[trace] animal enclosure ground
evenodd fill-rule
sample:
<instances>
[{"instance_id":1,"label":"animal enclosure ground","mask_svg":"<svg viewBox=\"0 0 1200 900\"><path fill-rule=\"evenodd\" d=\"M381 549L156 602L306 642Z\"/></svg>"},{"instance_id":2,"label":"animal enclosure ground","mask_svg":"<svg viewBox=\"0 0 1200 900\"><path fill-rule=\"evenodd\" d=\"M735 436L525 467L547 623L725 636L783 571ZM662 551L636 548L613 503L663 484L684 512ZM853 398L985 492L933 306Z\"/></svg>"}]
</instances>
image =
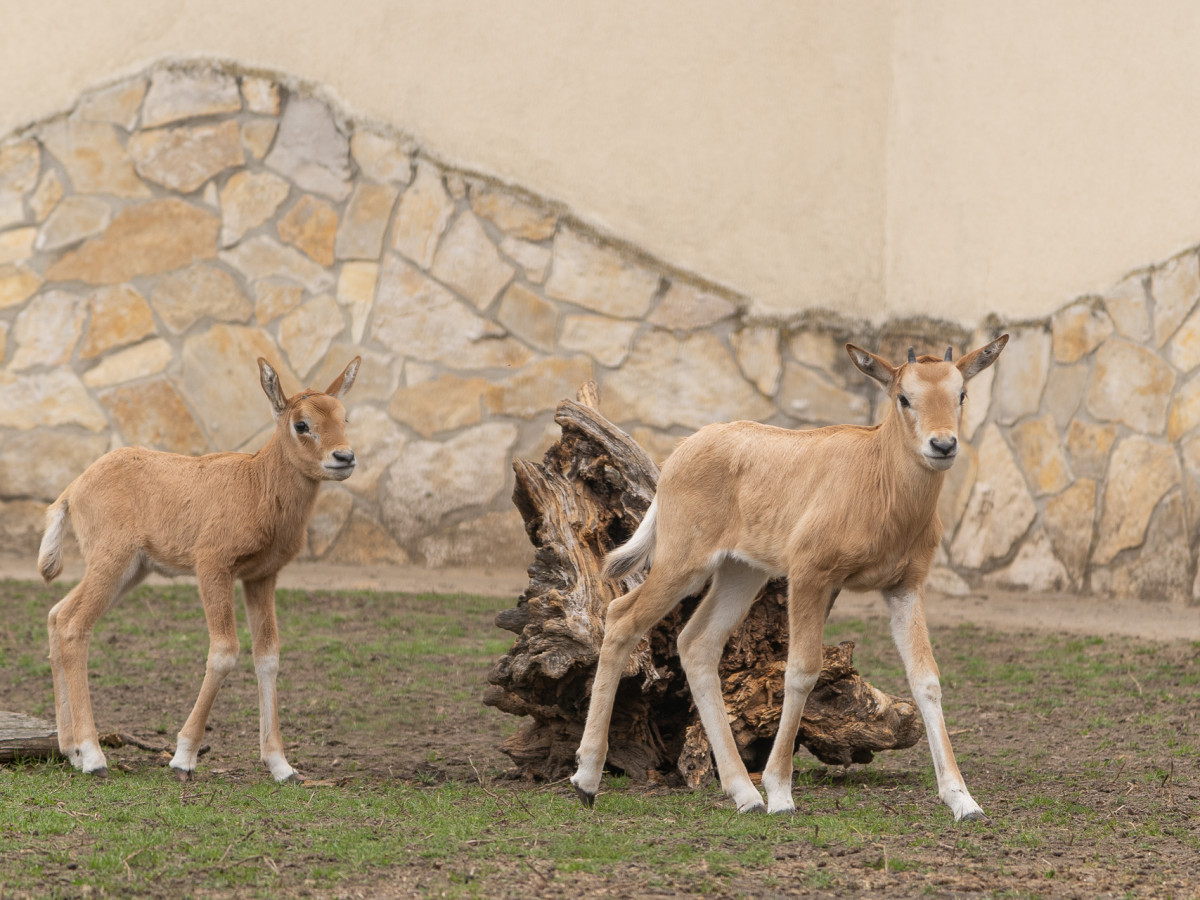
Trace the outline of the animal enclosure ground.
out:
<instances>
[{"instance_id":1,"label":"animal enclosure ground","mask_svg":"<svg viewBox=\"0 0 1200 900\"><path fill-rule=\"evenodd\" d=\"M956 826L936 796L927 746L881 755L869 766L834 771L798 755L795 817L737 816L713 785L697 792L606 777L594 811L578 806L569 785L531 785L507 780L510 764L495 748L519 722L480 703L488 669L512 639L491 622L512 598L287 591L278 598L284 652L279 682L284 739L292 763L310 780L305 786L275 785L257 758L257 701L246 632L241 630L243 655L216 701L197 778L184 786L171 779L164 754L127 747L106 750L112 775L107 781L85 778L60 761L0 765L0 898L99 896L507 897L836 896L1195 897L1200 886L1200 644L937 626L936 604L930 610L949 726L967 783L992 820ZM91 644L91 684L99 731L129 733L148 743L171 744L198 691L207 646L203 617L193 586L140 588L101 620ZM0 581L0 707L53 719L44 615L65 588ZM881 690L909 695L884 618L831 620L825 640L855 639L857 667Z\"/></svg>"}]
</instances>

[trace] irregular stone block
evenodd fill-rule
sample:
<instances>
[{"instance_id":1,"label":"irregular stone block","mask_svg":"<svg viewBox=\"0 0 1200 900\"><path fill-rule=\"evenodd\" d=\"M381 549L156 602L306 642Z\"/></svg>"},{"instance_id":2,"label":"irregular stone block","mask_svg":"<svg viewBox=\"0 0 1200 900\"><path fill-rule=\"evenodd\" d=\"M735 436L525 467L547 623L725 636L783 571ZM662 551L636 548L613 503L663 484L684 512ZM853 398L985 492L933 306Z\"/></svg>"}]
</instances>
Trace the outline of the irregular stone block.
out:
<instances>
[{"instance_id":1,"label":"irregular stone block","mask_svg":"<svg viewBox=\"0 0 1200 900\"><path fill-rule=\"evenodd\" d=\"M140 131L129 139L128 150L139 176L182 194L192 193L218 174L229 168L243 165L245 161L239 128L235 121L228 120L216 125Z\"/></svg>"},{"instance_id":2,"label":"irregular stone block","mask_svg":"<svg viewBox=\"0 0 1200 900\"><path fill-rule=\"evenodd\" d=\"M0 310L22 304L37 292L43 283L41 278L34 272L24 266L16 265L0 265Z\"/></svg>"},{"instance_id":3,"label":"irregular stone block","mask_svg":"<svg viewBox=\"0 0 1200 900\"><path fill-rule=\"evenodd\" d=\"M761 393L768 397L773 397L778 386L782 370L781 355L779 345L780 337L778 328L770 326L747 326L733 333L731 341L737 361L747 379L756 385Z\"/></svg>"},{"instance_id":4,"label":"irregular stone block","mask_svg":"<svg viewBox=\"0 0 1200 900\"><path fill-rule=\"evenodd\" d=\"M355 382L352 394L345 399L348 410L353 410L356 424L360 417L359 410L366 404L377 404L384 408L398 389L400 371L404 363L390 354L369 349L349 340L334 341L326 353L323 362L308 377L308 386L322 391L338 377L352 358L359 356L362 360Z\"/></svg>"},{"instance_id":5,"label":"irregular stone block","mask_svg":"<svg viewBox=\"0 0 1200 900\"><path fill-rule=\"evenodd\" d=\"M273 119L261 119L243 123L241 130L242 145L254 160L262 160L270 148L278 129L278 121Z\"/></svg>"},{"instance_id":6,"label":"irregular stone block","mask_svg":"<svg viewBox=\"0 0 1200 900\"><path fill-rule=\"evenodd\" d=\"M979 445L979 473L961 523L950 548L950 557L956 565L969 569L981 569L1007 557L1025 534L1036 515L1036 507L1018 467L998 427L990 423L984 427Z\"/></svg>"},{"instance_id":7,"label":"irregular stone block","mask_svg":"<svg viewBox=\"0 0 1200 900\"><path fill-rule=\"evenodd\" d=\"M44 221L57 205L64 193L62 183L56 171L51 169L44 174L29 202L36 222L40 223Z\"/></svg>"},{"instance_id":8,"label":"irregular stone block","mask_svg":"<svg viewBox=\"0 0 1200 900\"><path fill-rule=\"evenodd\" d=\"M304 291L302 287L288 280L270 277L255 282L255 318L259 325L264 325L296 308L302 302Z\"/></svg>"},{"instance_id":9,"label":"irregular stone block","mask_svg":"<svg viewBox=\"0 0 1200 900\"><path fill-rule=\"evenodd\" d=\"M438 243L454 212L456 206L444 188L441 171L430 163L418 163L414 182L400 197L393 226L393 249L427 270L433 262Z\"/></svg>"},{"instance_id":10,"label":"irregular stone block","mask_svg":"<svg viewBox=\"0 0 1200 900\"><path fill-rule=\"evenodd\" d=\"M1112 339L1104 344L1097 353L1093 373L1086 400L1086 408L1091 415L1100 420L1120 422L1134 430L1146 434L1162 434L1166 424L1168 406L1175 384L1175 376L1170 366L1152 351L1118 339Z\"/></svg>"},{"instance_id":11,"label":"irregular stone block","mask_svg":"<svg viewBox=\"0 0 1200 900\"><path fill-rule=\"evenodd\" d=\"M1197 310L1182 324L1170 340L1166 349L1166 356L1176 369L1185 374L1190 372L1200 364L1200 310Z\"/></svg>"},{"instance_id":12,"label":"irregular stone block","mask_svg":"<svg viewBox=\"0 0 1200 900\"><path fill-rule=\"evenodd\" d=\"M42 251L54 251L101 233L107 228L113 218L109 204L101 198L87 195L66 197L50 214L38 234L36 248Z\"/></svg>"},{"instance_id":13,"label":"irregular stone block","mask_svg":"<svg viewBox=\"0 0 1200 900\"><path fill-rule=\"evenodd\" d=\"M110 123L119 126L126 131L132 131L136 124L141 105L147 90L147 80L141 76L127 79L110 86L86 93L77 104L73 114L74 118L85 121Z\"/></svg>"},{"instance_id":14,"label":"irregular stone block","mask_svg":"<svg viewBox=\"0 0 1200 900\"><path fill-rule=\"evenodd\" d=\"M151 128L191 118L235 112L241 110L241 101L235 77L210 68L197 69L159 69L152 74L150 84L142 109L142 128Z\"/></svg>"},{"instance_id":15,"label":"irregular stone block","mask_svg":"<svg viewBox=\"0 0 1200 900\"><path fill-rule=\"evenodd\" d=\"M713 334L700 332L678 338L669 332L653 331L639 337L625 365L606 375L602 383L607 417L616 422L638 421L654 427L667 428L675 425L696 429L710 423L747 418L766 419L775 413L774 405L765 400L742 376L731 355Z\"/></svg>"},{"instance_id":16,"label":"irregular stone block","mask_svg":"<svg viewBox=\"0 0 1200 900\"><path fill-rule=\"evenodd\" d=\"M614 319L602 316L575 315L565 317L559 344L565 349L585 352L597 361L608 367L617 367L627 358L633 338L639 327L640 322Z\"/></svg>"},{"instance_id":17,"label":"irregular stone block","mask_svg":"<svg viewBox=\"0 0 1200 900\"><path fill-rule=\"evenodd\" d=\"M294 248L284 246L266 235L260 235L244 241L236 246L220 253L221 261L231 266L252 282L265 278L282 278L301 285L313 294L333 288L334 284L333 274Z\"/></svg>"},{"instance_id":18,"label":"irregular stone block","mask_svg":"<svg viewBox=\"0 0 1200 900\"><path fill-rule=\"evenodd\" d=\"M1094 350L1107 339L1114 329L1113 322L1107 313L1098 303L1091 301L1080 301L1061 309L1052 316L1053 353L1055 361L1062 364L1074 363Z\"/></svg>"},{"instance_id":19,"label":"irregular stone block","mask_svg":"<svg viewBox=\"0 0 1200 900\"><path fill-rule=\"evenodd\" d=\"M652 324L671 330L688 331L705 328L736 314L737 306L717 295L678 281L672 281L667 291L647 320Z\"/></svg>"},{"instance_id":20,"label":"irregular stone block","mask_svg":"<svg viewBox=\"0 0 1200 900\"><path fill-rule=\"evenodd\" d=\"M279 85L269 78L250 76L243 76L241 80L241 93L247 110L253 113L271 116L278 116L280 109L280 90Z\"/></svg>"},{"instance_id":21,"label":"irregular stone block","mask_svg":"<svg viewBox=\"0 0 1200 900\"><path fill-rule=\"evenodd\" d=\"M151 296L151 304L166 326L177 335L187 331L198 321L206 316L222 321L246 323L253 313L250 301L242 292L235 279L224 270L208 264L198 264L176 273L172 273L160 279Z\"/></svg>"},{"instance_id":22,"label":"irregular stone block","mask_svg":"<svg viewBox=\"0 0 1200 900\"><path fill-rule=\"evenodd\" d=\"M393 138L367 131L360 130L351 135L350 148L355 161L364 175L368 178L378 182L391 182L406 185L412 180L413 168L411 156L401 143Z\"/></svg>"},{"instance_id":23,"label":"irregular stone block","mask_svg":"<svg viewBox=\"0 0 1200 900\"><path fill-rule=\"evenodd\" d=\"M187 455L198 455L208 452L209 446L202 432L174 386L165 377L140 383L123 385L100 393L97 398L108 411L127 446L138 446Z\"/></svg>"},{"instance_id":24,"label":"irregular stone block","mask_svg":"<svg viewBox=\"0 0 1200 900\"><path fill-rule=\"evenodd\" d=\"M284 179L270 172L239 171L230 177L220 192L220 205L222 217L220 240L222 247L229 247L239 242L246 232L261 225L274 215L289 193L290 187Z\"/></svg>"},{"instance_id":25,"label":"irregular stone block","mask_svg":"<svg viewBox=\"0 0 1200 900\"><path fill-rule=\"evenodd\" d=\"M1073 469L1077 475L1099 480L1103 480L1107 469L1109 453L1116 437L1117 431L1116 426L1106 425L1097 425L1074 419L1068 428L1067 441L1067 448L1073 464Z\"/></svg>"},{"instance_id":26,"label":"irregular stone block","mask_svg":"<svg viewBox=\"0 0 1200 900\"><path fill-rule=\"evenodd\" d=\"M779 393L779 408L788 416L807 425L852 424L868 424L871 414L871 404L863 393L843 389L833 382L822 372L789 362L785 367Z\"/></svg>"},{"instance_id":27,"label":"irregular stone block","mask_svg":"<svg viewBox=\"0 0 1200 900\"><path fill-rule=\"evenodd\" d=\"M96 433L108 428L108 420L92 400L83 384L74 373L64 366L49 371L23 375L16 374L9 371L0 371L0 427L23 430L64 425L78 425Z\"/></svg>"},{"instance_id":28,"label":"irregular stone block","mask_svg":"<svg viewBox=\"0 0 1200 900\"><path fill-rule=\"evenodd\" d=\"M1041 592L1064 590L1071 585L1071 579L1065 567L1055 556L1050 542L1043 532L1038 531L1032 538L1024 542L1010 565L984 577L985 583L1011 589L1023 589Z\"/></svg>"},{"instance_id":29,"label":"irregular stone block","mask_svg":"<svg viewBox=\"0 0 1200 900\"><path fill-rule=\"evenodd\" d=\"M1196 538L1200 533L1200 435L1194 435L1179 442L1183 462L1185 510L1188 522L1189 546L1194 544Z\"/></svg>"},{"instance_id":30,"label":"irregular stone block","mask_svg":"<svg viewBox=\"0 0 1200 900\"><path fill-rule=\"evenodd\" d=\"M372 406L356 404L352 399L359 388L356 383L354 391L347 396L347 401L355 404L349 408L350 420L348 427L348 435L359 462L352 477L344 483L348 490L374 505L377 501L378 482L391 464L406 447L408 440L398 425L381 410Z\"/></svg>"},{"instance_id":31,"label":"irregular stone block","mask_svg":"<svg viewBox=\"0 0 1200 900\"><path fill-rule=\"evenodd\" d=\"M564 398L574 398L580 385L593 378L593 368L590 359L577 357L568 359L552 358L531 363L506 379L491 384L484 390L484 404L490 414L514 416L531 420L540 414L553 411Z\"/></svg>"},{"instance_id":32,"label":"irregular stone block","mask_svg":"<svg viewBox=\"0 0 1200 900\"><path fill-rule=\"evenodd\" d=\"M1146 529L1154 508L1166 493L1181 483L1182 474L1178 458L1172 447L1155 443L1139 435L1123 439L1114 449L1104 494L1103 510L1099 527L1099 539L1093 558L1095 564L1103 566L1111 562L1121 550L1141 545L1145 539Z\"/></svg>"},{"instance_id":33,"label":"irregular stone block","mask_svg":"<svg viewBox=\"0 0 1200 900\"><path fill-rule=\"evenodd\" d=\"M286 105L272 149L265 159L266 165L288 178L304 190L325 195L339 201L349 196L351 172L349 157L349 140L336 123L329 108L317 98L292 97Z\"/></svg>"},{"instance_id":34,"label":"irregular stone block","mask_svg":"<svg viewBox=\"0 0 1200 900\"><path fill-rule=\"evenodd\" d=\"M349 309L351 314L351 336L356 343L361 341L374 303L374 299L379 273L379 264L372 262L347 262L342 267L338 282L337 297L338 303Z\"/></svg>"},{"instance_id":35,"label":"irregular stone block","mask_svg":"<svg viewBox=\"0 0 1200 900\"><path fill-rule=\"evenodd\" d=\"M551 238L557 226L557 215L535 203L522 200L511 192L500 187L480 182L475 182L470 185L469 197L471 207L475 214L488 219L508 235L531 241L539 241Z\"/></svg>"},{"instance_id":36,"label":"irregular stone block","mask_svg":"<svg viewBox=\"0 0 1200 900\"><path fill-rule=\"evenodd\" d=\"M329 204L310 195L303 195L277 223L277 230L282 240L295 246L323 267L333 266L334 250L338 227L338 215Z\"/></svg>"},{"instance_id":37,"label":"irregular stone block","mask_svg":"<svg viewBox=\"0 0 1200 900\"><path fill-rule=\"evenodd\" d=\"M1145 273L1137 273L1122 280L1104 299L1105 307L1119 335L1136 343L1144 343L1150 340L1151 334L1149 311L1149 280Z\"/></svg>"},{"instance_id":38,"label":"irregular stone block","mask_svg":"<svg viewBox=\"0 0 1200 900\"><path fill-rule=\"evenodd\" d=\"M185 340L182 352L181 391L199 417L213 447L221 449L239 448L271 422L271 407L261 388L256 360L260 357L266 358L277 372L284 392L290 395L296 391L299 381L285 364L278 348L266 333L257 328L217 323L208 330Z\"/></svg>"},{"instance_id":39,"label":"irregular stone block","mask_svg":"<svg viewBox=\"0 0 1200 900\"><path fill-rule=\"evenodd\" d=\"M1154 271L1151 277L1150 292L1154 300L1154 346L1161 348L1174 333L1200 300L1200 260L1193 250L1176 257Z\"/></svg>"},{"instance_id":40,"label":"irregular stone block","mask_svg":"<svg viewBox=\"0 0 1200 900\"><path fill-rule=\"evenodd\" d=\"M350 200L336 237L335 252L338 259L378 260L382 253L384 236L398 195L397 189L388 184L361 183L357 186Z\"/></svg>"},{"instance_id":41,"label":"irregular stone block","mask_svg":"<svg viewBox=\"0 0 1200 900\"><path fill-rule=\"evenodd\" d=\"M425 438L430 438L439 433L479 424L482 420L482 399L490 384L484 378L474 377L465 379L453 374L446 374L434 380L398 389L388 407L388 412L394 420L412 428Z\"/></svg>"},{"instance_id":42,"label":"irregular stone block","mask_svg":"<svg viewBox=\"0 0 1200 900\"><path fill-rule=\"evenodd\" d=\"M84 374L83 381L90 388L101 388L138 379L163 372L172 363L173 355L171 348L164 340L156 338L110 355Z\"/></svg>"},{"instance_id":43,"label":"irregular stone block","mask_svg":"<svg viewBox=\"0 0 1200 900\"><path fill-rule=\"evenodd\" d=\"M1052 338L1048 331L1038 328L1015 331L1004 352L994 367L996 371L993 392L994 415L997 422L1004 425L1013 424L1024 416L1037 414L1050 368Z\"/></svg>"},{"instance_id":44,"label":"irregular stone block","mask_svg":"<svg viewBox=\"0 0 1200 900\"><path fill-rule=\"evenodd\" d=\"M1187 539L1182 500L1177 493L1166 498L1151 522L1141 552L1116 558L1111 565L1093 568L1090 579L1093 593L1185 604L1193 599L1191 570L1193 565Z\"/></svg>"},{"instance_id":45,"label":"irregular stone block","mask_svg":"<svg viewBox=\"0 0 1200 900\"><path fill-rule=\"evenodd\" d=\"M1069 366L1055 366L1050 373L1044 395L1043 406L1052 417L1060 430L1066 429L1074 419L1083 401L1091 377L1086 362Z\"/></svg>"},{"instance_id":46,"label":"irregular stone block","mask_svg":"<svg viewBox=\"0 0 1200 900\"><path fill-rule=\"evenodd\" d=\"M15 500L8 502L0 501L0 539L7 552L33 557L37 555L45 523L45 504L39 501ZM67 548L66 553L70 553L72 548Z\"/></svg>"},{"instance_id":47,"label":"irregular stone block","mask_svg":"<svg viewBox=\"0 0 1200 900\"><path fill-rule=\"evenodd\" d=\"M546 293L551 298L568 301L596 312L617 317L630 318L643 318L658 291L660 276L627 259L618 250L595 243L564 226L555 236L551 276L546 285Z\"/></svg>"},{"instance_id":48,"label":"irregular stone block","mask_svg":"<svg viewBox=\"0 0 1200 900\"><path fill-rule=\"evenodd\" d=\"M1170 410L1167 435L1170 441L1177 441L1200 424L1200 378L1193 378L1176 391Z\"/></svg>"},{"instance_id":49,"label":"irregular stone block","mask_svg":"<svg viewBox=\"0 0 1200 900\"><path fill-rule=\"evenodd\" d=\"M23 206L24 196L37 184L41 163L41 154L37 141L25 140L0 146L0 229L15 224L22 224L25 216Z\"/></svg>"},{"instance_id":50,"label":"irregular stone block","mask_svg":"<svg viewBox=\"0 0 1200 900\"><path fill-rule=\"evenodd\" d=\"M25 262L33 255L34 246L38 233L37 227L28 227L13 229L0 233L0 266Z\"/></svg>"},{"instance_id":51,"label":"irregular stone block","mask_svg":"<svg viewBox=\"0 0 1200 900\"><path fill-rule=\"evenodd\" d=\"M412 562L411 558L391 537L378 522L356 509L351 514L336 543L324 558L329 563L347 565L406 565ZM350 481L358 477L357 471Z\"/></svg>"},{"instance_id":52,"label":"irregular stone block","mask_svg":"<svg viewBox=\"0 0 1200 900\"><path fill-rule=\"evenodd\" d=\"M170 271L216 255L219 220L208 212L177 199L167 198L125 208L113 220L103 234L89 240L78 249L67 254L48 268L47 279L63 281L78 280L91 284L113 284L129 281L136 277Z\"/></svg>"},{"instance_id":53,"label":"irregular stone block","mask_svg":"<svg viewBox=\"0 0 1200 900\"><path fill-rule=\"evenodd\" d=\"M307 528L307 547L310 554L316 558L322 557L336 541L349 518L354 504L354 496L342 485L326 485L319 491Z\"/></svg>"},{"instance_id":54,"label":"irregular stone block","mask_svg":"<svg viewBox=\"0 0 1200 900\"><path fill-rule=\"evenodd\" d=\"M497 249L476 217L469 212L464 212L455 222L439 245L430 273L471 301L481 310L486 309L513 277L514 270L502 260Z\"/></svg>"},{"instance_id":55,"label":"irregular stone block","mask_svg":"<svg viewBox=\"0 0 1200 900\"><path fill-rule=\"evenodd\" d=\"M40 136L45 147L65 168L76 193L103 194L131 198L142 198L150 196L150 190L138 177L124 146L120 142L113 126L103 123L81 122L63 119L49 123L41 129Z\"/></svg>"},{"instance_id":56,"label":"irregular stone block","mask_svg":"<svg viewBox=\"0 0 1200 900\"><path fill-rule=\"evenodd\" d=\"M500 250L504 255L518 264L529 281L535 284L540 284L544 283L552 258L552 253L548 248L512 237L507 235L500 243Z\"/></svg>"},{"instance_id":57,"label":"irregular stone block","mask_svg":"<svg viewBox=\"0 0 1200 900\"><path fill-rule=\"evenodd\" d=\"M67 435L53 430L38 429L30 431L14 433L5 436L4 453L0 455L0 496L15 498L21 496L46 503L54 501L84 469L109 449L109 438L103 435L71 433Z\"/></svg>"},{"instance_id":58,"label":"irregular stone block","mask_svg":"<svg viewBox=\"0 0 1200 900\"><path fill-rule=\"evenodd\" d=\"M515 510L501 512L491 512L477 518L455 524L435 534L422 538L418 543L417 551L424 565L430 567L459 566L511 566L528 565L531 557L529 542L519 513Z\"/></svg>"},{"instance_id":59,"label":"irregular stone block","mask_svg":"<svg viewBox=\"0 0 1200 900\"><path fill-rule=\"evenodd\" d=\"M498 321L513 334L540 350L551 352L555 347L558 323L558 311L556 306L522 285L513 283L506 291L502 298L497 314Z\"/></svg>"},{"instance_id":60,"label":"irregular stone block","mask_svg":"<svg viewBox=\"0 0 1200 900\"><path fill-rule=\"evenodd\" d=\"M402 544L419 538L437 529L446 515L469 509L485 510L508 484L509 452L519 433L514 425L506 423L486 423L441 442L419 441L409 443L390 467L380 485L380 506L389 532Z\"/></svg>"},{"instance_id":61,"label":"irregular stone block","mask_svg":"<svg viewBox=\"0 0 1200 900\"><path fill-rule=\"evenodd\" d=\"M285 352L294 371L303 379L325 355L332 341L343 333L345 326L343 315L336 302L331 296L322 294L287 315L280 323L280 343Z\"/></svg>"},{"instance_id":62,"label":"irregular stone block","mask_svg":"<svg viewBox=\"0 0 1200 900\"><path fill-rule=\"evenodd\" d=\"M478 369L524 365L532 356L532 351L508 337L498 325L476 314L443 287L397 256L389 255L381 273L373 316L372 336L397 354L425 361L445 363L459 369Z\"/></svg>"},{"instance_id":63,"label":"irregular stone block","mask_svg":"<svg viewBox=\"0 0 1200 900\"><path fill-rule=\"evenodd\" d=\"M1047 502L1043 514L1043 525L1057 556L1066 568L1074 587L1079 587L1083 581L1093 540L1096 505L1097 482L1090 478L1081 478L1056 497Z\"/></svg>"},{"instance_id":64,"label":"irregular stone block","mask_svg":"<svg viewBox=\"0 0 1200 900\"><path fill-rule=\"evenodd\" d=\"M1038 419L1025 422L1011 429L1009 435L1016 450L1018 460L1037 496L1057 494L1074 480L1067 458L1059 438L1056 424L1049 414Z\"/></svg>"},{"instance_id":65,"label":"irregular stone block","mask_svg":"<svg viewBox=\"0 0 1200 900\"><path fill-rule=\"evenodd\" d=\"M69 360L81 336L85 312L79 297L59 290L51 290L32 299L16 319L13 333L18 347L9 365L11 371L20 371L39 366L59 366Z\"/></svg>"}]
</instances>

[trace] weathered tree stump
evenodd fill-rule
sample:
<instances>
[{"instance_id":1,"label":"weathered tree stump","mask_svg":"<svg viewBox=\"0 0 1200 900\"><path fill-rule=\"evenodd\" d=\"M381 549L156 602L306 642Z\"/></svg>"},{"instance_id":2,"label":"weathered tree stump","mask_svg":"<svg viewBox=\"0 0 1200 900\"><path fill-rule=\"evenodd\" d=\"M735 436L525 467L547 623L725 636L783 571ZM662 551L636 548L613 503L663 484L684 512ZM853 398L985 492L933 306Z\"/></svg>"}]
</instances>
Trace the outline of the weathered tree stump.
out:
<instances>
[{"instance_id":1,"label":"weathered tree stump","mask_svg":"<svg viewBox=\"0 0 1200 900\"><path fill-rule=\"evenodd\" d=\"M46 758L59 755L56 727L52 723L18 713L0 711L0 763L11 762L17 759Z\"/></svg>"},{"instance_id":2,"label":"weathered tree stump","mask_svg":"<svg viewBox=\"0 0 1200 900\"><path fill-rule=\"evenodd\" d=\"M580 402L564 400L555 414L563 436L547 452L541 464L517 459L514 498L536 552L528 586L515 607L498 613L495 624L518 635L510 651L493 666L484 703L531 720L501 746L527 779L556 780L570 774L585 721L591 682L602 640L606 605L644 579L642 572L615 583L601 575L604 554L631 537L654 496L659 470L639 445L599 413L596 387L590 383L580 390ZM676 649L675 637L698 601L700 594L684 601L640 642L624 671L613 714L607 765L640 780L679 779L695 787L714 773L709 745L692 702ZM911 747L923 733L914 703L890 697L863 681L852 665L853 642L826 647L823 672L807 702L798 741L824 763L845 765L869 762L877 750ZM787 647L786 581L770 581L727 646L720 667L726 703L738 748L751 771L761 771L779 723Z\"/></svg>"}]
</instances>

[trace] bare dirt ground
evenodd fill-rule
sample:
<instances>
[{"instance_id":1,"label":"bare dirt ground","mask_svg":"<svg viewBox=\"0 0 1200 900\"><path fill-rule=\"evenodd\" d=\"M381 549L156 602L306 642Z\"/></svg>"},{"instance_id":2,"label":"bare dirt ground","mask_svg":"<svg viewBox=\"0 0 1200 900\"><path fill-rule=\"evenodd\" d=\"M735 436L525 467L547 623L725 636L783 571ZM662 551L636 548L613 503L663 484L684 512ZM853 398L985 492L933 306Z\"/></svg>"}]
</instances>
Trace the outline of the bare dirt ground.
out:
<instances>
[{"instance_id":1,"label":"bare dirt ground","mask_svg":"<svg viewBox=\"0 0 1200 900\"><path fill-rule=\"evenodd\" d=\"M947 685L947 715L969 724L951 732L970 787L989 811L1037 834L1036 844L1020 847L996 829L974 829L952 845L934 842L910 859L910 872L888 871L888 843L827 851L802 840L778 847L769 884L743 874L718 896L874 896L1165 897L1200 897L1194 836L1200 832L1200 758L1172 758L1173 734L1194 745L1200 704L1195 678L1200 661L1200 608L1069 596L1022 596L989 590L960 597L930 595L926 608L942 668L963 673L969 656L986 675ZM336 780L352 770L355 780L402 778L427 783L500 777L512 767L496 748L515 722L453 692L475 683L481 695L488 663L483 661L440 696L426 698L438 715L405 723L403 740L385 746L345 725L356 716L379 715L368 696L311 704L292 723L292 761L309 778ZM346 568L299 563L284 570L281 587L333 592L321 602L345 614L338 638L369 637L374 626L363 590L496 596L495 611L512 605L528 582L519 569ZM818 783L797 791L894 791L896 807L921 829L920 816L946 814L928 795L929 754L923 741L913 750L881 755L870 766L829 773ZM170 741L152 722L175 722L194 698L195 683L138 677L94 693L98 719L150 741ZM215 717L205 767L211 777L235 780L262 778L254 752L256 721L248 715ZM1074 685L1045 662L1053 634L1078 646L1073 653L1119 660L1118 676L1129 689L1111 697L1073 697ZM831 628L861 620L872 636L855 657L865 677L887 690L907 695L903 683L879 683L871 666L894 654L882 625L887 610L878 595L842 595L830 617ZM524 871L512 873L526 896L644 896L632 861L629 871L557 881L533 890ZM1030 792L1083 809L1105 811L1112 824L1101 845L1077 839L1075 824L1050 822L1029 802ZM411 864L339 890L337 896L397 897L423 894L431 874ZM222 688L224 709L254 710L253 679L238 677ZM290 676L319 694L327 674L295 652L286 658ZM162 757L131 748L110 751L109 762L133 771L164 765ZM0 701L18 711L44 698L48 684L0 691ZM31 560L0 560L0 579L37 580ZM487 635L493 613L483 609L467 629ZM828 889L812 889L813 871L829 873ZM1109 642L1070 641L1069 636L1117 637ZM682 886L654 894L680 897L688 891ZM433 601L412 599L416 613ZM1030 758L1028 767L1012 765L1013 757ZM1174 829L1170 837L1153 838L1157 829ZM150 622L149 632L170 625ZM79 577L77 565L64 579Z\"/></svg>"}]
</instances>

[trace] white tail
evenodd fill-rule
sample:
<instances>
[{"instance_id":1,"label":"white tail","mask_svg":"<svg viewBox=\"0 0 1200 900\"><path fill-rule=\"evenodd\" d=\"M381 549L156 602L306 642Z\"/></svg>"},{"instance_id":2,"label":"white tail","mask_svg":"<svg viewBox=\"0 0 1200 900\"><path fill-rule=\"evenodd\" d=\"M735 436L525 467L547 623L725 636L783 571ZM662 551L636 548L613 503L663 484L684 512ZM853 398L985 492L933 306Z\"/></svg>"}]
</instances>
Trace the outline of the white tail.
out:
<instances>
[{"instance_id":1,"label":"white tail","mask_svg":"<svg viewBox=\"0 0 1200 900\"><path fill-rule=\"evenodd\" d=\"M958 770L942 716L940 679L927 636L923 604L924 582L942 533L936 505L946 470L955 462L967 381L993 363L1009 339L1007 334L954 362L949 350L944 358L910 355L899 367L848 343L852 363L887 390L888 408L882 424L872 427L842 425L797 432L744 421L708 426L681 443L663 467L656 498L631 541L609 555L604 571L618 578L656 556L644 583L611 602L573 782L589 806L597 791L607 753L607 733L621 672L640 636L684 598L712 584L677 639L681 662L716 760L721 783L741 811L763 809L762 798L746 772L726 717L718 666L723 647L770 576L789 578L789 647L780 724L762 779L770 812L794 810L791 786L793 749L805 701L821 670L823 622L840 589L882 590L891 610L893 634L928 732L940 796L958 819L982 817Z\"/></svg>"},{"instance_id":2,"label":"white tail","mask_svg":"<svg viewBox=\"0 0 1200 900\"><path fill-rule=\"evenodd\" d=\"M195 573L208 624L210 641L204 680L192 712L180 732L171 766L183 780L194 770L207 718L222 680L236 662L239 645L234 616L234 580L242 580L259 690L261 754L276 781L297 777L283 753L275 686L280 651L273 593L277 572L299 552L320 481L345 479L355 470L355 456L345 437L345 411L340 400L354 383L360 359L355 358L325 392L308 390L289 398L282 393L276 372L264 359L258 359L260 382L272 406L277 430L258 454L217 453L195 458L137 448L122 448L106 454L86 469L49 508L38 563L47 583L61 572L63 531L69 514L87 565L83 579L47 615L60 750L84 773L108 774L92 713L86 670L88 641L99 617L152 571L170 575Z\"/></svg>"},{"instance_id":3,"label":"white tail","mask_svg":"<svg viewBox=\"0 0 1200 900\"><path fill-rule=\"evenodd\" d=\"M605 558L603 570L606 577L617 580L627 576L645 564L652 563L656 541L657 498L651 504L634 534L626 543L608 553Z\"/></svg>"}]
</instances>

